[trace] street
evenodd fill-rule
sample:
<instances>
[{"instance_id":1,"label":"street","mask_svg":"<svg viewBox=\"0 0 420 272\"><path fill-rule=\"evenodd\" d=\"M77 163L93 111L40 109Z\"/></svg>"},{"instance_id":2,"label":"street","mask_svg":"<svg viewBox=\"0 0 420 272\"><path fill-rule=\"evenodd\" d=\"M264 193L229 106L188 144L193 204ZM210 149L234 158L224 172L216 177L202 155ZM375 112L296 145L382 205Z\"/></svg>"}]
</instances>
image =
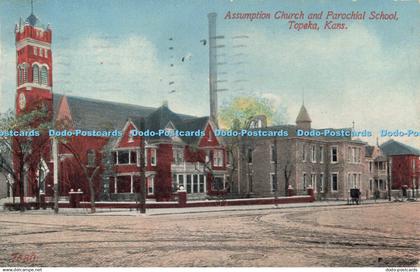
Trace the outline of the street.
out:
<instances>
[{"instance_id":1,"label":"street","mask_svg":"<svg viewBox=\"0 0 420 272\"><path fill-rule=\"evenodd\" d=\"M325 206L303 207L246 211L226 211L168 215L94 215L55 215L51 212L39 213L0 212L0 266L213 266L414 266L418 266L420 247L420 203L404 202L332 207Z\"/></svg>"}]
</instances>

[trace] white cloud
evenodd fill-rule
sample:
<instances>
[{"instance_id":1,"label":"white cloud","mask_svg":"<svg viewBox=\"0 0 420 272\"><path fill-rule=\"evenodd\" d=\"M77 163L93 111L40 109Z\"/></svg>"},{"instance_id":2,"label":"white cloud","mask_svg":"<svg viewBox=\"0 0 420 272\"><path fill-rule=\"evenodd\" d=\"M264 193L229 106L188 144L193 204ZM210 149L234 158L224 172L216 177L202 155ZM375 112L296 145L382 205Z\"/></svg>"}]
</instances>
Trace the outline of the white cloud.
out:
<instances>
[{"instance_id":1,"label":"white cloud","mask_svg":"<svg viewBox=\"0 0 420 272\"><path fill-rule=\"evenodd\" d=\"M419 59L420 53L416 48L394 48L390 46L384 46L374 33L362 25L352 25L348 31L329 33L292 33L288 35L262 31L258 29L249 29L245 31L251 38L246 42L248 46L246 50L247 76L250 80L248 87L256 93L262 89L271 94L271 97L281 97L288 109L289 122L293 123L300 107L302 99L302 91L305 90L305 103L313 121L314 127L351 127L354 119L358 128L376 130L382 128L408 128L420 130L419 117L420 81L415 74L420 72L420 63L409 60ZM419 146L418 140L404 138L399 140ZM231 36L240 34L235 32ZM373 137L370 141L376 141Z\"/></svg>"},{"instance_id":2,"label":"white cloud","mask_svg":"<svg viewBox=\"0 0 420 272\"><path fill-rule=\"evenodd\" d=\"M55 92L63 92L69 94L129 103L147 106L159 106L165 100L169 100L170 108L179 112L198 115L206 114L207 109L197 108L197 99L187 93L193 94L200 83L190 81L192 72L180 64L160 59L155 45L145 37L139 36L132 36L125 39L113 40L92 36L79 41L75 46L55 49ZM186 58L191 59L192 54L188 53ZM171 93L172 89L176 91Z\"/></svg>"}]
</instances>

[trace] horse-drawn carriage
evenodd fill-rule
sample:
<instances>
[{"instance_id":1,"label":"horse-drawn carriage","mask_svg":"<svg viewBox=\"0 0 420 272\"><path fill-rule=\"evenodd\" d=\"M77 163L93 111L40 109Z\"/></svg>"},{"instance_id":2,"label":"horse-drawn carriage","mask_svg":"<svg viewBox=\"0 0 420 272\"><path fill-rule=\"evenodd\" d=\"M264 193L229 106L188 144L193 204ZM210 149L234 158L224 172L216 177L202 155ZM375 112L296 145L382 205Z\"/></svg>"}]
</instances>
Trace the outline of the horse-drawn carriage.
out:
<instances>
[{"instance_id":1,"label":"horse-drawn carriage","mask_svg":"<svg viewBox=\"0 0 420 272\"><path fill-rule=\"evenodd\" d=\"M351 201L352 204L356 203L358 206L361 199L360 196L361 196L361 192L360 189L356 188L352 188L354 189L350 189L350 193Z\"/></svg>"}]
</instances>

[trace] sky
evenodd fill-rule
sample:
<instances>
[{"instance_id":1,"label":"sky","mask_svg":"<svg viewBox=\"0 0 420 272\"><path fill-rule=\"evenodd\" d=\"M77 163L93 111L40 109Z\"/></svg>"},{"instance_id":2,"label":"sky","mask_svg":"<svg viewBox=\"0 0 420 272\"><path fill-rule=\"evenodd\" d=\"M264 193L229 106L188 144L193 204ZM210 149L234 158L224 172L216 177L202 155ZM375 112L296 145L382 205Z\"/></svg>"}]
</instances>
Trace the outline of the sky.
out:
<instances>
[{"instance_id":1,"label":"sky","mask_svg":"<svg viewBox=\"0 0 420 272\"><path fill-rule=\"evenodd\" d=\"M119 0L34 0L34 14L45 24L50 24L53 31L53 92L58 93L157 107L167 100L171 109L177 112L201 116L209 114L208 53L209 48L200 41L208 38L208 12L217 12L217 34L225 37L216 41L224 47L218 49L219 88L228 90L219 94L219 105L223 106L236 96L255 96L268 98L276 107L286 109L287 117L284 123L294 123L303 99L313 122L312 127L352 127L353 120L357 130L367 129L375 133L382 129L420 130L420 5L420 1L266 1L258 0L230 1L212 0L207 1ZM229 20L223 18L229 12L270 12L273 16L276 11L314 13L363 11L392 13L397 12L398 21L366 20L361 21L337 20L346 24L346 30L323 30L325 19L311 21L319 24L321 30L290 30L287 20ZM2 111L14 107L15 83L15 56L14 27L21 16L24 20L30 13L30 0L0 0L0 104ZM420 148L420 138L394 138ZM376 136L361 139L376 144ZM381 144L389 138L379 137ZM233 37L248 36L242 40Z\"/></svg>"}]
</instances>

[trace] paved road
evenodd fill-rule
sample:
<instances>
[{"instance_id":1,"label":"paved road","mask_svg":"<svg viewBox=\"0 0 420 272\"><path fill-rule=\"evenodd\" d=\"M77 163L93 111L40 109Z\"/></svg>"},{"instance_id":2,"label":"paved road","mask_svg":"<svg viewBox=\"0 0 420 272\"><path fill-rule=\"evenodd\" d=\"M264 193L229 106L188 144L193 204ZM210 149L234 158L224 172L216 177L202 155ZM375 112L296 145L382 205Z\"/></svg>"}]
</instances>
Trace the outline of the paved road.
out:
<instances>
[{"instance_id":1,"label":"paved road","mask_svg":"<svg viewBox=\"0 0 420 272\"><path fill-rule=\"evenodd\" d=\"M0 213L0 266L205 266L394 266L418 265L420 246L420 203L406 202L356 206L326 206L292 207L285 209L226 210L212 213L206 212L173 215L135 216L115 213L118 216L100 215L91 216L69 215L56 215L29 212L24 214L14 213Z\"/></svg>"}]
</instances>

